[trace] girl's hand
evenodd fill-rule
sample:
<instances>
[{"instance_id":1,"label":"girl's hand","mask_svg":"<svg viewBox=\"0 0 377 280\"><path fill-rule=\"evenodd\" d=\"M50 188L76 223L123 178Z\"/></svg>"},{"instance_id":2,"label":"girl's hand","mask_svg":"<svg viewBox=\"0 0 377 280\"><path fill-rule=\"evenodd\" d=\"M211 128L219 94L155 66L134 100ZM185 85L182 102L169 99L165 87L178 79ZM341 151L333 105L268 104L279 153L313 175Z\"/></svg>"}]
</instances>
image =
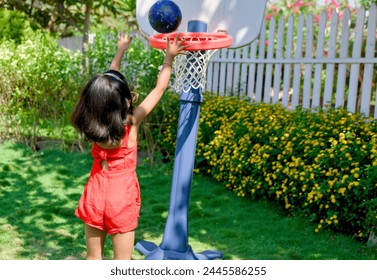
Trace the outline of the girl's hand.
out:
<instances>
[{"instance_id":1,"label":"girl's hand","mask_svg":"<svg viewBox=\"0 0 377 280\"><path fill-rule=\"evenodd\" d=\"M120 31L118 34L118 50L125 52L129 47L132 41L133 37L132 34L130 37L126 31L123 35Z\"/></svg>"},{"instance_id":2,"label":"girl's hand","mask_svg":"<svg viewBox=\"0 0 377 280\"><path fill-rule=\"evenodd\" d=\"M173 62L175 56L179 54L186 54L186 48L189 47L183 45L186 40L179 40L180 33L179 32L172 43L171 43L169 39L167 40L166 53L164 62L157 80L156 86L151 92L134 111L132 117L133 125L138 126L141 122L155 107L162 97L167 88L169 84L169 80L171 75Z\"/></svg>"},{"instance_id":3,"label":"girl's hand","mask_svg":"<svg viewBox=\"0 0 377 280\"><path fill-rule=\"evenodd\" d=\"M128 36L128 34L127 32L123 34L119 32L118 35L118 48L114 57L112 61L110 66L110 70L113 70L120 71L120 67L123 56L125 52L129 47L132 41L133 37L134 36Z\"/></svg>"},{"instance_id":4,"label":"girl's hand","mask_svg":"<svg viewBox=\"0 0 377 280\"><path fill-rule=\"evenodd\" d=\"M173 42L171 44L169 36L167 39L166 56L169 57L174 58L176 55L181 54L186 54L186 48L190 47L188 46L190 45L182 45L185 43L186 39L185 39L178 41L179 37L180 37L180 33L177 33L176 37L175 37Z\"/></svg>"}]
</instances>

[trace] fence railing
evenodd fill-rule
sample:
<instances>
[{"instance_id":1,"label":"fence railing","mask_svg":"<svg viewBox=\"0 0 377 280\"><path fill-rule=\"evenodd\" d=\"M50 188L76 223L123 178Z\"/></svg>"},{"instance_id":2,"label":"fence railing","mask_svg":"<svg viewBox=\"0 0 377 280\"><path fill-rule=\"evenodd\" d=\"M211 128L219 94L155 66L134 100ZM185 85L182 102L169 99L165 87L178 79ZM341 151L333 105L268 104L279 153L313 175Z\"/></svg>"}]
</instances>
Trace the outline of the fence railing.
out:
<instances>
[{"instance_id":1,"label":"fence railing","mask_svg":"<svg viewBox=\"0 0 377 280\"><path fill-rule=\"evenodd\" d=\"M344 108L351 112L360 112L368 116L377 117L376 94L376 85L375 80L377 73L376 39L377 9L373 4L369 10L361 8L354 15L347 9L341 13L335 13L328 15L325 11L317 18L310 14L296 18L292 15L288 18L273 19L263 23L259 38L250 44L240 49L219 50L212 58L207 68L207 82L205 90L223 95L234 95L250 97L251 102L279 103L288 108L294 109L298 106L309 108L327 107Z\"/></svg>"}]
</instances>

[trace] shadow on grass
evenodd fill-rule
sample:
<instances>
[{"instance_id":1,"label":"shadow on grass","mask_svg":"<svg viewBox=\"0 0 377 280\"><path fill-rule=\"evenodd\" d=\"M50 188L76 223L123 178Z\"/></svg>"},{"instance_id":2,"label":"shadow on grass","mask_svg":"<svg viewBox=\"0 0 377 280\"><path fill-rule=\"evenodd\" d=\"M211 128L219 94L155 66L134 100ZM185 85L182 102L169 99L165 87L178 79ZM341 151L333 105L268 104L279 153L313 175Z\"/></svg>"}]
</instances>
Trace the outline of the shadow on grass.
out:
<instances>
[{"instance_id":1,"label":"shadow on grass","mask_svg":"<svg viewBox=\"0 0 377 280\"><path fill-rule=\"evenodd\" d=\"M74 216L74 210L80 195L87 171L90 167L90 160L86 154L69 154L55 150L32 153L22 146L10 144L3 144L0 172L0 199L2 204L0 218L0 227L8 223L14 231L8 233L22 240L21 247L13 258L22 259L68 259L83 258L82 253L85 249L83 227L79 220ZM12 256L1 256L5 258L12 258ZM13 238L8 238L11 243Z\"/></svg>"},{"instance_id":2,"label":"shadow on grass","mask_svg":"<svg viewBox=\"0 0 377 280\"><path fill-rule=\"evenodd\" d=\"M0 214L0 253L0 259L83 259L85 255L85 243L83 223L75 217L74 211L87 179L91 164L90 154L68 153L56 150L46 150L42 152L32 153L22 146L7 143L1 145L0 172L0 200L2 204ZM212 249L221 251L226 259L377 259L377 251L369 249L349 237L324 231L318 234L314 233L314 226L302 218L288 217L278 208L271 203L240 198L209 178L194 175L189 212L189 242L195 252ZM142 207L139 227L136 231L136 242L143 239L160 244L165 225L169 205L172 168L168 165L151 167L142 163L138 168L142 199ZM112 254L111 247L108 240L104 256L111 258ZM134 251L133 259L145 258Z\"/></svg>"}]
</instances>

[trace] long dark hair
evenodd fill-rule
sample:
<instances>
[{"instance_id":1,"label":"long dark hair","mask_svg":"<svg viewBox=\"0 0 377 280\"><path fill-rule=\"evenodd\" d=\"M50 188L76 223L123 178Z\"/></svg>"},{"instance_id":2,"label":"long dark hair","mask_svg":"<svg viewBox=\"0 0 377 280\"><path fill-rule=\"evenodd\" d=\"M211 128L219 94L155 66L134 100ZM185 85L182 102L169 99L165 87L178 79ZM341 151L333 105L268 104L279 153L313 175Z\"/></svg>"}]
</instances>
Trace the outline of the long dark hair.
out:
<instances>
[{"instance_id":1,"label":"long dark hair","mask_svg":"<svg viewBox=\"0 0 377 280\"><path fill-rule=\"evenodd\" d=\"M129 118L133 110L131 93L127 83L123 75L116 71L109 71L103 74L97 74L85 85L77 102L71 116L71 122L78 132L84 134L87 140L105 143L113 143L121 140L124 136L125 131L124 126L130 122Z\"/></svg>"}]
</instances>

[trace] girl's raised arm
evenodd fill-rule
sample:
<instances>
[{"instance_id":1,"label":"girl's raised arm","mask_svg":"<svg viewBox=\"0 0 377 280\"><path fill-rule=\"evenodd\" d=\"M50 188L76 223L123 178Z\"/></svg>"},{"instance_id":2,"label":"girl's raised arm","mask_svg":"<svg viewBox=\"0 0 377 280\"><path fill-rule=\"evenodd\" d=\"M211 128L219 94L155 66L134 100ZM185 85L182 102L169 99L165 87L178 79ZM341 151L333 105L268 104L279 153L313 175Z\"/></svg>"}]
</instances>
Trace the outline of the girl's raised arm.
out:
<instances>
[{"instance_id":1,"label":"girl's raised arm","mask_svg":"<svg viewBox=\"0 0 377 280\"><path fill-rule=\"evenodd\" d=\"M178 41L180 35L179 32L172 43L168 37L167 44L166 53L162 68L159 75L155 88L154 88L137 108L135 108L132 118L135 125L139 125L142 121L155 107L162 97L168 86L172 70L172 66L175 56L179 54L184 54L186 53L185 49L189 46L183 46L184 40Z\"/></svg>"},{"instance_id":2,"label":"girl's raised arm","mask_svg":"<svg viewBox=\"0 0 377 280\"><path fill-rule=\"evenodd\" d=\"M124 54L127 50L129 47L131 43L133 38L132 36L128 36L128 33L124 33L126 34L119 34L118 46L117 51L112 61L110 66L110 70L115 70L119 72L122 59Z\"/></svg>"}]
</instances>

